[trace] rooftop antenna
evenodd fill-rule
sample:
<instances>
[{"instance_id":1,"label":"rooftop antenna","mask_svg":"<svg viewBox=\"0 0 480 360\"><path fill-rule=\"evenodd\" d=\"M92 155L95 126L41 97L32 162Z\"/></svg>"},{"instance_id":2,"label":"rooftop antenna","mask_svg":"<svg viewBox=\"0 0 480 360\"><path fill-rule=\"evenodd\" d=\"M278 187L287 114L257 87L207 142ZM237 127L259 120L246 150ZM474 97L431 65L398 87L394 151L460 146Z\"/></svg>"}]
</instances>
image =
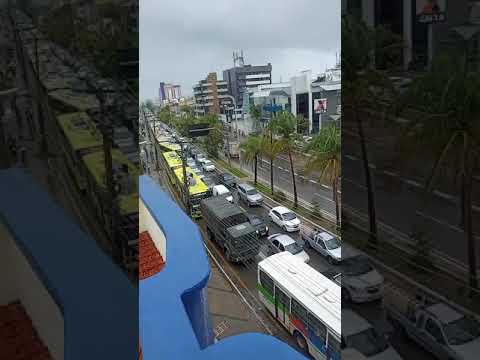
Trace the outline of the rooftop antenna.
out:
<instances>
[{"instance_id":1,"label":"rooftop antenna","mask_svg":"<svg viewBox=\"0 0 480 360\"><path fill-rule=\"evenodd\" d=\"M234 67L240 66L240 67L244 66L244 60L243 51L242 49L240 53L234 52L233 51L233 55Z\"/></svg>"}]
</instances>

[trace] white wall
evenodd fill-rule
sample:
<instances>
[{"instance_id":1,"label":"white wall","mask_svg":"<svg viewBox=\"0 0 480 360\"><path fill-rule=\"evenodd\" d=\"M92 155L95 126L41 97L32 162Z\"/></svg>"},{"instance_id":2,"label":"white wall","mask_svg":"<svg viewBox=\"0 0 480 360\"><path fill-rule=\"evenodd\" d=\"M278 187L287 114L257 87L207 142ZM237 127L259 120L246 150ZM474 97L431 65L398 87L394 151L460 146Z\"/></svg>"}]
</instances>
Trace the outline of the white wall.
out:
<instances>
[{"instance_id":1,"label":"white wall","mask_svg":"<svg viewBox=\"0 0 480 360\"><path fill-rule=\"evenodd\" d=\"M148 231L152 239L164 260L166 263L166 239L164 234L154 219L141 199L140 198L139 205L139 232Z\"/></svg>"},{"instance_id":2,"label":"white wall","mask_svg":"<svg viewBox=\"0 0 480 360\"><path fill-rule=\"evenodd\" d=\"M48 348L54 359L59 360L64 359L64 322L62 313L18 247L3 223L0 223L0 304L3 305L16 300L20 300L31 319L42 341Z\"/></svg>"}]
</instances>

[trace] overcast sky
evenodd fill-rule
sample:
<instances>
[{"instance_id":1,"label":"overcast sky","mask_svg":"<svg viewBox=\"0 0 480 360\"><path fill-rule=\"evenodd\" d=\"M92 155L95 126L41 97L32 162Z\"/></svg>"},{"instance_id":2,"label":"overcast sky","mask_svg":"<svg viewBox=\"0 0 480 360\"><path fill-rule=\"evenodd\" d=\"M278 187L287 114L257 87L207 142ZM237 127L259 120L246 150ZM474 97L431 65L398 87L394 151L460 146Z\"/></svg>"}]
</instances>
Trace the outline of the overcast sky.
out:
<instances>
[{"instance_id":1,"label":"overcast sky","mask_svg":"<svg viewBox=\"0 0 480 360\"><path fill-rule=\"evenodd\" d=\"M340 13L341 1L335 0L141 0L140 5L140 99L154 99L158 97L158 89L160 81L177 83L181 85L183 95L192 95L192 86L199 80L205 78L208 72L216 71L219 77L222 78L222 70L233 66L232 52L243 49L246 64L258 65L272 63L272 82L288 81L289 77L300 71L310 69L316 75L335 65L336 54L340 52Z\"/></svg>"}]
</instances>

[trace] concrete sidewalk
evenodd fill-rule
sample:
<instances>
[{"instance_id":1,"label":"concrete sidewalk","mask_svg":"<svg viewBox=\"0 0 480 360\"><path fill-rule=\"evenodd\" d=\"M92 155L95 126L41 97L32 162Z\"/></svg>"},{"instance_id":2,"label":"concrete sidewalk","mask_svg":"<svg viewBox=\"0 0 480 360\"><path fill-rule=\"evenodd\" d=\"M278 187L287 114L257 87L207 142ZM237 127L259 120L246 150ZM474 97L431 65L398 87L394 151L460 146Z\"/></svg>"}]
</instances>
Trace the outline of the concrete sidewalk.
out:
<instances>
[{"instance_id":1,"label":"concrete sidewalk","mask_svg":"<svg viewBox=\"0 0 480 360\"><path fill-rule=\"evenodd\" d=\"M245 303L227 280L225 276L214 262L210 260L211 268L211 274L207 289L210 313L214 330L218 339L247 332L260 332L265 333L265 329L257 320Z\"/></svg>"}]
</instances>

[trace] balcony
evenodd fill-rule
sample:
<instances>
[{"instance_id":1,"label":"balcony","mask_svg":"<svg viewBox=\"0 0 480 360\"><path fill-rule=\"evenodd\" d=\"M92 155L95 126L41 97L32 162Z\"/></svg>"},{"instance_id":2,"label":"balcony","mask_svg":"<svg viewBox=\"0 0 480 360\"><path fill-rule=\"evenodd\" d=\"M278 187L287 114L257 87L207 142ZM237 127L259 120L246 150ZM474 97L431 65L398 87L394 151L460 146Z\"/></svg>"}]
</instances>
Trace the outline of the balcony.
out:
<instances>
[{"instance_id":1,"label":"balcony","mask_svg":"<svg viewBox=\"0 0 480 360\"><path fill-rule=\"evenodd\" d=\"M67 360L94 359L125 359L138 357L136 343L131 341L138 338L137 318L135 310L137 294L133 286L126 277L98 247L93 239L86 235L71 219L71 215L57 205L26 171L19 169L0 170L0 196L2 200L0 204L0 323L3 330L0 334L0 358L12 360L21 358ZM17 332L19 328L24 332L22 336ZM14 328L7 327L13 323Z\"/></svg>"},{"instance_id":2,"label":"balcony","mask_svg":"<svg viewBox=\"0 0 480 360\"><path fill-rule=\"evenodd\" d=\"M215 342L209 314L206 288L210 273L210 265L204 247L203 240L197 226L158 185L153 179L144 175L140 179L140 231L148 231L159 252L167 259L165 267L160 271L141 281L139 285L139 313L142 360L179 359L212 360L217 359L242 360L246 359L269 358L284 360L305 360L304 356L276 338L256 333L246 333Z\"/></svg>"}]
</instances>

